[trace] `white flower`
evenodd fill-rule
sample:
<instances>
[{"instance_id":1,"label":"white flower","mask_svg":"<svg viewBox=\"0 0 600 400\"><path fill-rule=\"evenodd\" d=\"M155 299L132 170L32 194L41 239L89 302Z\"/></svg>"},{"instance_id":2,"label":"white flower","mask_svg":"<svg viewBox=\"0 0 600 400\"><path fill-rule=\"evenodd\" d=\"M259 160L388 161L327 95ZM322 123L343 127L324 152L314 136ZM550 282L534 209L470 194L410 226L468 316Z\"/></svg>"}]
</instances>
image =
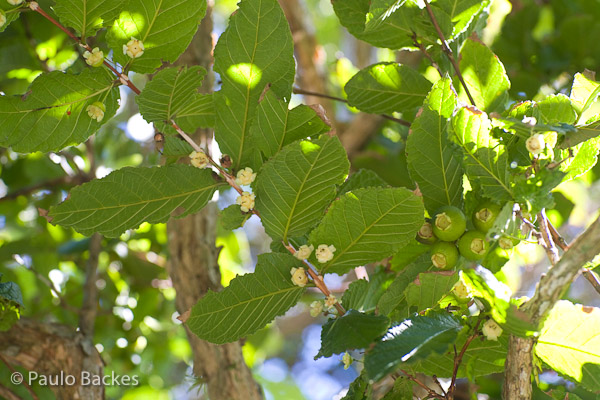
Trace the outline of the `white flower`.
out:
<instances>
[{"instance_id":1,"label":"white flower","mask_svg":"<svg viewBox=\"0 0 600 400\"><path fill-rule=\"evenodd\" d=\"M493 320L489 318L484 324L482 328L482 332L487 339L490 340L496 341L503 331L501 327Z\"/></svg>"},{"instance_id":2,"label":"white flower","mask_svg":"<svg viewBox=\"0 0 600 400\"><path fill-rule=\"evenodd\" d=\"M93 52L87 51L83 52L83 56L87 64L94 67L98 67L102 65L104 60L104 55L102 51L97 47L96 47L91 51Z\"/></svg>"},{"instance_id":3,"label":"white flower","mask_svg":"<svg viewBox=\"0 0 600 400\"><path fill-rule=\"evenodd\" d=\"M316 254L317 261L321 263L325 263L329 261L333 258L333 254L336 250L336 248L332 245L321 244L318 247L315 254Z\"/></svg>"},{"instance_id":4,"label":"white flower","mask_svg":"<svg viewBox=\"0 0 600 400\"><path fill-rule=\"evenodd\" d=\"M256 175L250 167L246 167L238 172L235 181L238 185L249 185L255 180L256 176Z\"/></svg>"},{"instance_id":5,"label":"white flower","mask_svg":"<svg viewBox=\"0 0 600 400\"><path fill-rule=\"evenodd\" d=\"M4 26L7 20L6 17L5 13L0 8L0 27Z\"/></svg>"},{"instance_id":6,"label":"white flower","mask_svg":"<svg viewBox=\"0 0 600 400\"><path fill-rule=\"evenodd\" d=\"M523 118L521 122L528 125L533 126L535 126L537 122L536 118L534 117L523 117Z\"/></svg>"},{"instance_id":7,"label":"white flower","mask_svg":"<svg viewBox=\"0 0 600 400\"><path fill-rule=\"evenodd\" d=\"M323 303L320 301L313 301L310 305L310 314L312 317L316 317L322 313L323 309Z\"/></svg>"},{"instance_id":8,"label":"white flower","mask_svg":"<svg viewBox=\"0 0 600 400\"><path fill-rule=\"evenodd\" d=\"M501 237L498 241L499 247L505 250L509 250L513 248L514 246L513 240L511 238L505 237Z\"/></svg>"},{"instance_id":9,"label":"white flower","mask_svg":"<svg viewBox=\"0 0 600 400\"><path fill-rule=\"evenodd\" d=\"M460 280L454 285L453 290L457 298L466 299L470 298L470 294L468 288L462 280Z\"/></svg>"},{"instance_id":10,"label":"white flower","mask_svg":"<svg viewBox=\"0 0 600 400\"><path fill-rule=\"evenodd\" d=\"M338 301L336 297L332 294L331 294L326 298L325 302L325 306L328 308L333 307Z\"/></svg>"},{"instance_id":11,"label":"white flower","mask_svg":"<svg viewBox=\"0 0 600 400\"><path fill-rule=\"evenodd\" d=\"M528 151L534 155L537 155L543 151L546 146L545 144L544 137L542 134L536 134L527 139L526 143L526 147Z\"/></svg>"},{"instance_id":12,"label":"white flower","mask_svg":"<svg viewBox=\"0 0 600 400\"><path fill-rule=\"evenodd\" d=\"M294 255L297 259L302 260L307 259L311 254L314 249L313 245L308 246L306 245L301 245L298 250Z\"/></svg>"},{"instance_id":13,"label":"white flower","mask_svg":"<svg viewBox=\"0 0 600 400\"><path fill-rule=\"evenodd\" d=\"M292 275L292 282L296 285L302 287L306 286L307 282L308 282L308 278L304 269L305 268L292 268L290 272Z\"/></svg>"},{"instance_id":14,"label":"white flower","mask_svg":"<svg viewBox=\"0 0 600 400\"><path fill-rule=\"evenodd\" d=\"M236 203L242 207L240 207L243 212L247 212L254 208L255 202L255 194L247 192L248 191L243 191L241 195L237 197L236 202Z\"/></svg>"},{"instance_id":15,"label":"white flower","mask_svg":"<svg viewBox=\"0 0 600 400\"><path fill-rule=\"evenodd\" d=\"M353 361L353 359L348 352L345 352L342 358L342 359L344 366L344 370L346 370L349 368Z\"/></svg>"},{"instance_id":16,"label":"white flower","mask_svg":"<svg viewBox=\"0 0 600 400\"><path fill-rule=\"evenodd\" d=\"M131 58L137 58L142 56L144 52L144 47L143 42L133 37L131 37L131 40L127 42L127 44L123 46L123 53Z\"/></svg>"},{"instance_id":17,"label":"white flower","mask_svg":"<svg viewBox=\"0 0 600 400\"><path fill-rule=\"evenodd\" d=\"M15 6L20 4L23 3L24 0L7 0L8 3Z\"/></svg>"},{"instance_id":18,"label":"white flower","mask_svg":"<svg viewBox=\"0 0 600 400\"><path fill-rule=\"evenodd\" d=\"M90 118L94 119L98 122L100 122L104 117L105 107L103 103L99 102L94 102L86 108L86 110Z\"/></svg>"},{"instance_id":19,"label":"white flower","mask_svg":"<svg viewBox=\"0 0 600 400\"><path fill-rule=\"evenodd\" d=\"M202 151L198 152L197 151L193 151L193 152L189 154L190 162L192 165L198 168L205 168L209 163L209 159L207 155Z\"/></svg>"}]
</instances>

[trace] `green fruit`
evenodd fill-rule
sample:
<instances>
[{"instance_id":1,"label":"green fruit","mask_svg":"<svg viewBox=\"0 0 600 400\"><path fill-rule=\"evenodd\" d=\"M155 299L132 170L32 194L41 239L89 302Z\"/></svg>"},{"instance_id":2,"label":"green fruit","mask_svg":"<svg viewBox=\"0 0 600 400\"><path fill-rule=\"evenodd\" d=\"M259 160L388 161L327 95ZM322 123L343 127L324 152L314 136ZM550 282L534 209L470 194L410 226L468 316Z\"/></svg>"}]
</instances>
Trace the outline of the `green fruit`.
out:
<instances>
[{"instance_id":1,"label":"green fruit","mask_svg":"<svg viewBox=\"0 0 600 400\"><path fill-rule=\"evenodd\" d=\"M420 229L417 234L416 240L424 244L432 244L436 242L437 238L434 236L432 227L431 223L427 222L425 222Z\"/></svg>"},{"instance_id":2,"label":"green fruit","mask_svg":"<svg viewBox=\"0 0 600 400\"><path fill-rule=\"evenodd\" d=\"M459 255L458 250L454 244L447 242L438 242L433 245L431 252L431 260L433 264L436 268L444 270L448 270L454 268L458 260Z\"/></svg>"},{"instance_id":3,"label":"green fruit","mask_svg":"<svg viewBox=\"0 0 600 400\"><path fill-rule=\"evenodd\" d=\"M493 225L499 214L502 209L502 207L497 204L490 201L485 201L478 205L475 210L473 214L472 220L475 227L482 232L486 233Z\"/></svg>"},{"instance_id":4,"label":"green fruit","mask_svg":"<svg viewBox=\"0 0 600 400\"><path fill-rule=\"evenodd\" d=\"M473 261L482 259L486 253L489 248L489 244L486 240L485 234L481 232L477 231L468 231L461 237L458 243L459 250L461 255L466 258Z\"/></svg>"},{"instance_id":5,"label":"green fruit","mask_svg":"<svg viewBox=\"0 0 600 400\"><path fill-rule=\"evenodd\" d=\"M437 210L433 219L433 232L437 238L444 241L448 241L448 242L457 240L465 232L466 226L466 218L462 211L456 207L452 206L444 206Z\"/></svg>"},{"instance_id":6,"label":"green fruit","mask_svg":"<svg viewBox=\"0 0 600 400\"><path fill-rule=\"evenodd\" d=\"M505 250L509 250L511 249L519 243L521 243L519 239L507 237L505 236L506 237L501 237L498 241L498 243L499 247Z\"/></svg>"}]
</instances>

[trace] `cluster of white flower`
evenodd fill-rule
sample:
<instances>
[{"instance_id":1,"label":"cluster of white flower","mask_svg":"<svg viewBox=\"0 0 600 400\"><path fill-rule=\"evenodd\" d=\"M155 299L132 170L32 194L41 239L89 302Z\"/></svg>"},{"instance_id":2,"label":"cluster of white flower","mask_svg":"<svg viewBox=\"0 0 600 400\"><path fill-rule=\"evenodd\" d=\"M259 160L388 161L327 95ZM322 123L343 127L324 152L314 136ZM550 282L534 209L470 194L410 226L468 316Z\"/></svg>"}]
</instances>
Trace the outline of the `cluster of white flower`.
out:
<instances>
[{"instance_id":1,"label":"cluster of white flower","mask_svg":"<svg viewBox=\"0 0 600 400\"><path fill-rule=\"evenodd\" d=\"M238 185L249 185L254 181L256 177L256 173L253 172L252 168L248 167L245 168L240 170L237 174L235 181Z\"/></svg>"},{"instance_id":2,"label":"cluster of white flower","mask_svg":"<svg viewBox=\"0 0 600 400\"><path fill-rule=\"evenodd\" d=\"M90 118L94 119L98 122L101 122L104 117L105 109L106 111L104 104L101 102L94 102L86 108L86 110Z\"/></svg>"},{"instance_id":3,"label":"cluster of white flower","mask_svg":"<svg viewBox=\"0 0 600 400\"><path fill-rule=\"evenodd\" d=\"M128 56L131 58L138 58L142 56L144 52L144 47L143 42L133 37L123 46L123 54Z\"/></svg>"},{"instance_id":4,"label":"cluster of white flower","mask_svg":"<svg viewBox=\"0 0 600 400\"><path fill-rule=\"evenodd\" d=\"M236 204L240 205L241 211L246 212L248 212L254 208L255 204L255 195L254 193L250 193L246 191L243 191L241 195L237 197L236 202Z\"/></svg>"},{"instance_id":5,"label":"cluster of white flower","mask_svg":"<svg viewBox=\"0 0 600 400\"><path fill-rule=\"evenodd\" d=\"M310 305L310 314L312 317L316 317L322 313L323 309L323 303L320 301L313 301Z\"/></svg>"},{"instance_id":6,"label":"cluster of white flower","mask_svg":"<svg viewBox=\"0 0 600 400\"><path fill-rule=\"evenodd\" d=\"M3 10L0 9L0 27L4 26L7 20L6 16Z\"/></svg>"},{"instance_id":7,"label":"cluster of white flower","mask_svg":"<svg viewBox=\"0 0 600 400\"><path fill-rule=\"evenodd\" d=\"M334 306L338 301L336 297L332 294L331 294L326 298L325 302L325 306L328 308L330 308Z\"/></svg>"},{"instance_id":8,"label":"cluster of white flower","mask_svg":"<svg viewBox=\"0 0 600 400\"><path fill-rule=\"evenodd\" d=\"M304 269L305 268L299 267L301 268L292 268L291 270L292 278L291 278L293 283L298 286L303 287L308 283L308 278Z\"/></svg>"},{"instance_id":9,"label":"cluster of white flower","mask_svg":"<svg viewBox=\"0 0 600 400\"><path fill-rule=\"evenodd\" d=\"M344 370L346 370L349 368L353 361L353 359L348 352L345 352L342 358L342 359L344 366Z\"/></svg>"},{"instance_id":10,"label":"cluster of white flower","mask_svg":"<svg viewBox=\"0 0 600 400\"><path fill-rule=\"evenodd\" d=\"M18 5L22 4L24 0L7 0L8 3L15 6Z\"/></svg>"},{"instance_id":11,"label":"cluster of white flower","mask_svg":"<svg viewBox=\"0 0 600 400\"><path fill-rule=\"evenodd\" d=\"M493 320L489 318L484 324L482 328L482 332L487 339L490 340L496 341L501 335L503 331L501 327Z\"/></svg>"},{"instance_id":12,"label":"cluster of white flower","mask_svg":"<svg viewBox=\"0 0 600 400\"><path fill-rule=\"evenodd\" d=\"M470 298L470 293L468 288L462 280L460 280L454 285L453 290L457 298L466 299Z\"/></svg>"},{"instance_id":13,"label":"cluster of white flower","mask_svg":"<svg viewBox=\"0 0 600 400\"><path fill-rule=\"evenodd\" d=\"M91 52L86 50L83 54L83 56L87 64L94 67L98 67L102 65L104 60L104 55L102 51L97 47L95 47Z\"/></svg>"},{"instance_id":14,"label":"cluster of white flower","mask_svg":"<svg viewBox=\"0 0 600 400\"><path fill-rule=\"evenodd\" d=\"M192 165L198 168L205 168L209 163L209 159L207 155L202 151L193 151L193 152L189 154L190 161L191 165Z\"/></svg>"}]
</instances>

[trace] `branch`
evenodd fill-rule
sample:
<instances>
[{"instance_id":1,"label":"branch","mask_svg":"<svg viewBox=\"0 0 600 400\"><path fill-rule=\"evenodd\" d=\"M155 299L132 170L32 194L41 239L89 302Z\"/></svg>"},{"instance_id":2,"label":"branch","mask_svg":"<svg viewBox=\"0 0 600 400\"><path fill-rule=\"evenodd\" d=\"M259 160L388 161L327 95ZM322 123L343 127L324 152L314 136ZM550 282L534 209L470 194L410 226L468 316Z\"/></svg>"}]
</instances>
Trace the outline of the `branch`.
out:
<instances>
[{"instance_id":1,"label":"branch","mask_svg":"<svg viewBox=\"0 0 600 400\"><path fill-rule=\"evenodd\" d=\"M422 388L428 393L428 397L439 399L445 399L445 396L443 396L439 394L430 388L415 377L404 370L400 370L408 379L414 382Z\"/></svg>"},{"instance_id":2,"label":"branch","mask_svg":"<svg viewBox=\"0 0 600 400\"><path fill-rule=\"evenodd\" d=\"M587 268L583 268L582 271L583 276L587 279L590 284L591 284L598 294L600 294L600 281L597 276L591 269Z\"/></svg>"},{"instance_id":3,"label":"branch","mask_svg":"<svg viewBox=\"0 0 600 400\"><path fill-rule=\"evenodd\" d=\"M456 381L459 367L461 363L465 353L471 343L475 338L479 336L479 326L481 322L481 319L479 319L476 324L474 328L474 332L466 341L461 350L457 355L455 353L453 373L447 397L450 399L454 399L454 395L455 391Z\"/></svg>"},{"instance_id":4,"label":"branch","mask_svg":"<svg viewBox=\"0 0 600 400\"><path fill-rule=\"evenodd\" d=\"M549 222L545 213L544 208L538 213L539 223L540 227L542 236L545 246L543 246L552 265L556 265L560 258L559 254L552 237L549 227Z\"/></svg>"},{"instance_id":5,"label":"branch","mask_svg":"<svg viewBox=\"0 0 600 400\"><path fill-rule=\"evenodd\" d=\"M454 56L452 51L449 46L439 25L431 7L428 0L423 0L430 18L435 28L442 45L442 51L446 54L453 66L457 74L459 80L464 88L467 95L472 105L476 106L474 99L472 97L460 70L460 68Z\"/></svg>"},{"instance_id":6,"label":"branch","mask_svg":"<svg viewBox=\"0 0 600 400\"><path fill-rule=\"evenodd\" d=\"M40 182L17 190L13 192L7 194L3 197L0 198L0 202L16 199L18 197L24 195L28 195L38 190L48 188L46 189L51 189L57 186L62 185L79 185L83 183L87 182L91 180L91 176L89 174L81 173L76 175L70 176L67 175L46 181Z\"/></svg>"},{"instance_id":7,"label":"branch","mask_svg":"<svg viewBox=\"0 0 600 400\"><path fill-rule=\"evenodd\" d=\"M34 400L39 400L38 396L36 394L31 387L28 382L28 379L23 379L21 383L23 384ZM19 374L7 360L0 353L0 361L2 361L8 368L11 372L13 374Z\"/></svg>"}]
</instances>

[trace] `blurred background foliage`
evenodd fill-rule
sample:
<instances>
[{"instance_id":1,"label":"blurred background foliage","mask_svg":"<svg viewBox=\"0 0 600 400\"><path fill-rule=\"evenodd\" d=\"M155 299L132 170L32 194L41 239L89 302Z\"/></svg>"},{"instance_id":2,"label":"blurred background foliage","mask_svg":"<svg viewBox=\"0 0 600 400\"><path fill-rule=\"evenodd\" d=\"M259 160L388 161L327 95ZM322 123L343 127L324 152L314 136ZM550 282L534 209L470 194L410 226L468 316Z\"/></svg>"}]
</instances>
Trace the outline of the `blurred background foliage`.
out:
<instances>
[{"instance_id":1,"label":"blurred background foliage","mask_svg":"<svg viewBox=\"0 0 600 400\"><path fill-rule=\"evenodd\" d=\"M154 141L154 128L143 121L130 92L122 88L119 114L85 145L69 148L59 153L22 155L0 148L0 271L3 281L15 281L23 292L22 316L77 326L89 239L69 229L51 225L38 215L38 208L46 209L64 199L70 187L124 166L155 165L162 161ZM139 375L139 387L106 387L107 398L140 399L203 398L202 382L191 376L191 352L174 307L175 294L165 269L168 258L166 226L146 224L113 240L103 240L98 273L100 308L96 324L95 343L106 363L106 374ZM600 0L494 0L481 39L493 49L504 64L512 82L511 99L541 99L551 94L568 92L575 72L600 70ZM320 327L325 317L310 318L307 304L320 297L313 291L302 303L267 327L247 339L242 352L269 399L339 399L357 375L357 364L344 371L340 356L314 361L320 344ZM344 98L343 86L358 69L379 61L396 61L409 64L434 80L437 74L420 55L407 51L395 52L371 47L354 39L339 25L329 0L302 0L304 26L317 42L313 59L330 95ZM7 95L26 93L28 85L43 71L71 69L77 71L84 67L77 47L59 30L35 13L26 12L0 36L0 91ZM366 145L352 157L352 167L372 169L393 186L415 187L407 174L404 145L409 129L390 120L380 123ZM556 189L556 208L547 214L567 239L572 239L591 219L600 199L600 166L580 178L563 184ZM219 230L216 245L222 247L219 260L224 286L236 275L252 270L257 255L270 249L260 222L253 217L240 229L233 232ZM533 286L547 265L541 247L523 242L513 260L502 269L506 281L517 295L532 295ZM214 5L215 39L225 28L228 17L236 8L236 0L217 0ZM580 279L574 283L568 296L575 302L600 306L598 298L587 282ZM328 115L340 133L358 116L355 110L338 101L334 106L335 115ZM500 378L482 377L475 382L484 398L500 399ZM356 276L352 273L345 277L326 276L326 283L336 292L342 292ZM562 381L554 374L542 374L539 387L544 390ZM221 209L234 202L233 193L222 192L217 202ZM0 367L0 383L7 384L8 371ZM137 85L143 86L146 76L134 76ZM49 10L52 2L40 1L42 6ZM537 389L536 398L549 398ZM295 95L293 102L303 102L302 97ZM401 115L410 122L414 116Z\"/></svg>"}]
</instances>

